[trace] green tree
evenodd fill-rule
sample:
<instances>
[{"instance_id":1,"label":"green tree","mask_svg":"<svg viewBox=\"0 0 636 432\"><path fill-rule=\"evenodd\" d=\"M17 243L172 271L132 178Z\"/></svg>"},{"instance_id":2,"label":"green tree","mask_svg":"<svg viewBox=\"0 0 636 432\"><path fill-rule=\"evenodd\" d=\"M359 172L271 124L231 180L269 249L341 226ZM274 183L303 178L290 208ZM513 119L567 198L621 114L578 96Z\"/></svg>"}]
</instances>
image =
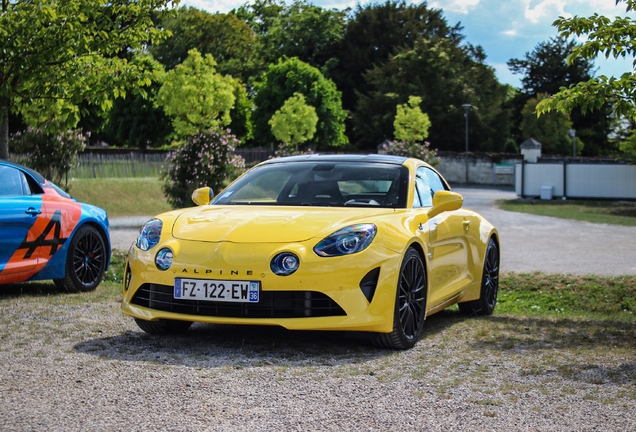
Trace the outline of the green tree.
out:
<instances>
[{"instance_id":1,"label":"green tree","mask_svg":"<svg viewBox=\"0 0 636 432\"><path fill-rule=\"evenodd\" d=\"M356 109L360 96L368 96L373 84L364 79L366 72L388 61L390 57L400 51L413 48L418 39L423 38L432 40L439 39L447 39L453 44L458 44L462 38L459 24L453 27L449 26L443 15L442 10L429 8L426 2L408 4L403 0L388 0L382 3L357 4L346 23L343 37L333 48L333 53L329 56L339 59L327 76L334 80L343 93L342 99L344 108L352 112Z\"/></svg>"},{"instance_id":2,"label":"green tree","mask_svg":"<svg viewBox=\"0 0 636 432\"><path fill-rule=\"evenodd\" d=\"M8 112L22 113L29 122L41 121L43 116L32 117L36 113L45 113L56 121L49 123L49 129L65 130L75 126L79 120L78 104L85 100L106 109L111 106L113 98L150 83L150 76L141 64L130 62L125 54L142 48L149 43L157 42L166 36L166 32L155 27L151 18L156 13L175 2L167 0L122 0L115 3L95 0L71 0L60 2L49 2L41 0L3 0L0 24L0 158L8 158Z\"/></svg>"},{"instance_id":3,"label":"green tree","mask_svg":"<svg viewBox=\"0 0 636 432\"><path fill-rule=\"evenodd\" d=\"M156 97L157 103L162 106L166 114L172 118L172 122L176 133L183 136L187 136L212 127L225 126L231 123L230 111L234 106L236 98L234 93L237 82L230 77L224 77L217 73L215 69L216 63L213 57L209 54L204 57L195 49L191 49L185 61L174 69L166 72L162 79L162 85Z\"/></svg>"},{"instance_id":4,"label":"green tree","mask_svg":"<svg viewBox=\"0 0 636 432\"><path fill-rule=\"evenodd\" d=\"M413 143L420 142L428 137L428 131L431 125L428 115L422 112L419 106L423 99L416 96L410 96L408 100L408 104L401 104L397 105L397 111L394 122L394 135L397 140Z\"/></svg>"},{"instance_id":5,"label":"green tree","mask_svg":"<svg viewBox=\"0 0 636 432\"><path fill-rule=\"evenodd\" d=\"M319 70L295 58L282 60L276 64L272 64L255 85L256 95L254 100L255 108L253 114L254 140L257 144L268 146L275 141L269 122L274 113L282 107L285 101L296 93L302 94L305 98L307 104L315 108L318 119L316 132L310 143L323 149L341 146L347 143L344 122L347 113L342 109L340 95L332 81L325 78Z\"/></svg>"},{"instance_id":6,"label":"green tree","mask_svg":"<svg viewBox=\"0 0 636 432\"><path fill-rule=\"evenodd\" d=\"M302 61L320 69L329 59L333 45L342 39L344 30L346 11L329 10L310 4L303 0L297 0L290 6L284 9L272 23L267 33L261 36L266 52L265 62L270 63L276 62L280 57L297 57Z\"/></svg>"},{"instance_id":7,"label":"green tree","mask_svg":"<svg viewBox=\"0 0 636 432\"><path fill-rule=\"evenodd\" d=\"M161 86L159 80L163 72L163 66L148 55L144 55L142 60L147 63L147 69L154 72L151 85L141 87L143 93L139 92L129 95L125 98L116 98L113 102L113 107L106 113L106 119L101 136L111 144L120 146L135 147L144 150L150 147L159 147L167 143L168 137L173 131L170 119L166 115L162 108L155 106L153 100ZM95 126L96 121L93 121L92 133L96 131ZM85 116L79 124L85 123Z\"/></svg>"},{"instance_id":8,"label":"green tree","mask_svg":"<svg viewBox=\"0 0 636 432\"><path fill-rule=\"evenodd\" d=\"M537 113L542 116L552 111L570 112L577 107L584 113L610 106L614 116L619 117L625 116L636 120L636 102L634 96L636 92L636 75L633 71L624 73L619 77L609 77L602 75L561 88L558 93L541 101L537 107ZM613 19L595 14L587 18L576 16L569 18L560 17L553 24L558 30L560 38L578 37L587 39L580 46L574 47L567 60L568 64L574 63L580 59L591 60L600 55L616 58L636 55L636 47L633 43L633 35L636 31L636 20L629 17L617 17ZM636 0L617 0L616 4L624 2L628 13L636 11Z\"/></svg>"},{"instance_id":9,"label":"green tree","mask_svg":"<svg viewBox=\"0 0 636 432\"><path fill-rule=\"evenodd\" d=\"M300 93L294 93L283 105L280 110L277 110L268 123L270 124L273 135L291 150L298 152L298 145L310 140L314 136L318 119L315 108L306 104L304 96Z\"/></svg>"},{"instance_id":10,"label":"green tree","mask_svg":"<svg viewBox=\"0 0 636 432\"><path fill-rule=\"evenodd\" d=\"M538 44L531 53L526 53L523 59L511 59L508 63L509 68L513 73L523 75L522 82L522 91L519 95L519 110L515 113L520 124L522 107L529 99L537 97L539 93L552 94L557 93L561 87L565 87L592 79L594 65L593 59L577 58L572 63L568 63L567 59L570 53L581 45L561 37L557 37ZM586 155L594 156L606 153L612 150L608 137L611 123L609 104L602 109L592 112L582 113L580 109L576 108L570 114L573 126L578 136L589 145L585 146Z\"/></svg>"},{"instance_id":11,"label":"green tree","mask_svg":"<svg viewBox=\"0 0 636 432\"><path fill-rule=\"evenodd\" d=\"M255 39L254 31L243 21L233 14L213 14L191 7L183 7L175 11L167 11L161 14L159 20L160 25L172 33L172 37L150 47L150 53L169 70L184 62L190 49L196 49L204 56L208 54L212 55L217 63L216 70L223 75L229 75L239 78L246 84L249 78L263 69L258 59L261 46Z\"/></svg>"},{"instance_id":12,"label":"green tree","mask_svg":"<svg viewBox=\"0 0 636 432\"><path fill-rule=\"evenodd\" d=\"M536 107L539 102L547 97L545 94L539 94L536 98L532 98L528 100L522 111L522 118L521 129L523 139L533 138L542 143L542 154L551 154L567 156L572 154L572 141L568 135L568 131L572 129L572 123L568 115L562 112L553 112L537 118L536 111ZM583 148L583 143L577 137L577 154L580 154Z\"/></svg>"},{"instance_id":13,"label":"green tree","mask_svg":"<svg viewBox=\"0 0 636 432\"><path fill-rule=\"evenodd\" d=\"M422 98L421 109L429 116L431 123L429 134L430 141L441 150L463 151L465 145L464 112L462 105L468 103L472 105L470 116L470 136L471 150L490 151L501 151L505 147L510 129L510 113L503 105L508 99L508 88L498 82L492 68L484 64L484 55L479 47L462 47L445 38L430 40L422 38L416 42L413 49L405 48L394 55L385 63L377 66L364 75L371 90L367 95L360 95L356 109L352 115L354 135L359 148L374 149L379 143L392 137L394 132L394 119L397 105L405 103L410 95L416 95Z\"/></svg>"}]
</instances>

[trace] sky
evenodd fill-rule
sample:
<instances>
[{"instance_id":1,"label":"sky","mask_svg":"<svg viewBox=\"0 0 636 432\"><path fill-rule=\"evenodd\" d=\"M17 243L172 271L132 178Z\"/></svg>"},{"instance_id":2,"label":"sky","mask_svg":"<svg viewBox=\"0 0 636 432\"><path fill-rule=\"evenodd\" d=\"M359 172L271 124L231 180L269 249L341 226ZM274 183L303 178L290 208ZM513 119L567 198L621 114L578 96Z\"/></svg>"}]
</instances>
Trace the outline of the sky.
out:
<instances>
[{"instance_id":1,"label":"sky","mask_svg":"<svg viewBox=\"0 0 636 432\"><path fill-rule=\"evenodd\" d=\"M522 59L539 44L557 36L557 29L551 25L557 17L590 16L596 13L612 18L626 15L624 3L615 4L614 0L430 0L427 3L430 8L442 9L449 24L453 25L459 22L463 27L462 33L470 44L482 46L487 56L486 63L494 68L500 82L520 87L521 76L512 74L505 63L512 58ZM182 0L181 5L191 6L213 13L218 12L225 13L247 2L247 0ZM595 75L620 76L623 72L632 71L632 59L610 59L600 58L595 60ZM367 1L347 0L309 0L310 3L326 8L344 9L348 7L354 8L358 2L362 4L384 2L384 0Z\"/></svg>"}]
</instances>

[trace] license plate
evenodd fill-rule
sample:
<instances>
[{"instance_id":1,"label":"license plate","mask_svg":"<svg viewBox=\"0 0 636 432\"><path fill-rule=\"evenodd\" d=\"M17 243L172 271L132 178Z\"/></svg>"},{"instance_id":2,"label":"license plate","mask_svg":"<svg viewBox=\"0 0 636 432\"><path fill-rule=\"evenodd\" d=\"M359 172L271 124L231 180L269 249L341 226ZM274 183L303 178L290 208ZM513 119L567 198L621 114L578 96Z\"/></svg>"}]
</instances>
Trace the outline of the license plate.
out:
<instances>
[{"instance_id":1,"label":"license plate","mask_svg":"<svg viewBox=\"0 0 636 432\"><path fill-rule=\"evenodd\" d=\"M174 298L179 299L228 302L248 302L255 303L259 301L260 283L256 281L207 280L199 279L175 278L174 291Z\"/></svg>"}]
</instances>

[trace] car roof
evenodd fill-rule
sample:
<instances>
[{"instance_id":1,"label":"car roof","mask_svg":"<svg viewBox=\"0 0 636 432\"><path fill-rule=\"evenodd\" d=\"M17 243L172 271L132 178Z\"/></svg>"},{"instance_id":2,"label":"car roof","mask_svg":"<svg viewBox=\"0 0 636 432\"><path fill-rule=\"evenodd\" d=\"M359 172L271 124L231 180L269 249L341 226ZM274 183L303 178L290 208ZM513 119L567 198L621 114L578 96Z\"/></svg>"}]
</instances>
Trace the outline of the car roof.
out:
<instances>
[{"instance_id":1,"label":"car roof","mask_svg":"<svg viewBox=\"0 0 636 432\"><path fill-rule=\"evenodd\" d=\"M283 157L269 160L263 163L266 164L273 164L295 162L327 162L350 163L362 162L371 163L385 163L398 165L402 165L409 158L401 156L376 154L359 155L353 154L312 154L308 155L303 155Z\"/></svg>"},{"instance_id":2,"label":"car roof","mask_svg":"<svg viewBox=\"0 0 636 432\"><path fill-rule=\"evenodd\" d=\"M0 158L0 165L4 165L16 168L21 170L27 173L35 179L39 184L44 185L46 182L46 180L41 174L34 170L14 162L8 161Z\"/></svg>"}]
</instances>

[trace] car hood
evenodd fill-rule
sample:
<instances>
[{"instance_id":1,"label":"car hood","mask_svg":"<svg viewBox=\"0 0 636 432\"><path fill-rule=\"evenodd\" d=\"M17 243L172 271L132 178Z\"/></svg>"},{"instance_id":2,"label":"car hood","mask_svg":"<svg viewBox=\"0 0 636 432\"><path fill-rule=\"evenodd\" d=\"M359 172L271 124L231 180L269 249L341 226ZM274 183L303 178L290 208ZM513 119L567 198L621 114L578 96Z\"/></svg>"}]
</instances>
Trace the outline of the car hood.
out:
<instances>
[{"instance_id":1,"label":"car hood","mask_svg":"<svg viewBox=\"0 0 636 432\"><path fill-rule=\"evenodd\" d=\"M394 209L345 208L287 207L255 206L202 206L185 211L174 222L172 236L178 239L211 242L260 243L266 242L277 243L299 242L318 236L325 236L336 230L355 223L373 223L375 217L393 213Z\"/></svg>"}]
</instances>

